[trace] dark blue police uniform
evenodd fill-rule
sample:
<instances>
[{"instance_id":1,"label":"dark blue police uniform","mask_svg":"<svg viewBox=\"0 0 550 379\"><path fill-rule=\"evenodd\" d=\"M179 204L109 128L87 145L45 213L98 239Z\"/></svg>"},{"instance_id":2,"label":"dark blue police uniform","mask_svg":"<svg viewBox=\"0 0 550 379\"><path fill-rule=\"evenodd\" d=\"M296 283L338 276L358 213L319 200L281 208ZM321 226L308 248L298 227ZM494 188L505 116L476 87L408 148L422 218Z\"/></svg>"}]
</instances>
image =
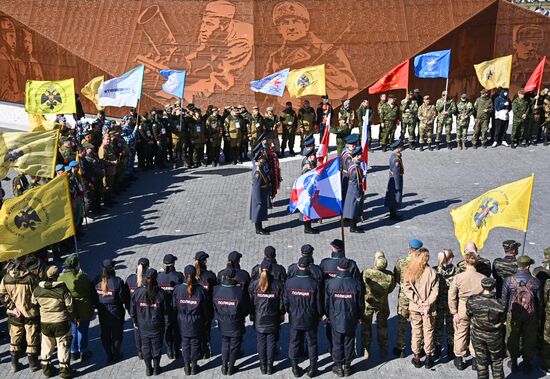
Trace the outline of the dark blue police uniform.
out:
<instances>
[{"instance_id":1,"label":"dark blue police uniform","mask_svg":"<svg viewBox=\"0 0 550 379\"><path fill-rule=\"evenodd\" d=\"M389 159L389 176L384 204L389 210L391 219L401 220L396 211L402 206L403 186L403 180L404 170L401 153L397 152L398 153L392 153ZM390 146L395 149L401 145L401 141L397 141Z\"/></svg>"}]
</instances>

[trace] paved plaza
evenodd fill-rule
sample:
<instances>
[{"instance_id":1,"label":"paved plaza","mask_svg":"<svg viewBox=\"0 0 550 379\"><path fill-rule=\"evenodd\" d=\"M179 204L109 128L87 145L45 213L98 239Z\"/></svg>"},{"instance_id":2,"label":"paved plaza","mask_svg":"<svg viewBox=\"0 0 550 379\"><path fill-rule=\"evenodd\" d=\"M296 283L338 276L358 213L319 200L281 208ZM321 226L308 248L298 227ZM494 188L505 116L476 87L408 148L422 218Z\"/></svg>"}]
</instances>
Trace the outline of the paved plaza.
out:
<instances>
[{"instance_id":1,"label":"paved plaza","mask_svg":"<svg viewBox=\"0 0 550 379\"><path fill-rule=\"evenodd\" d=\"M281 166L284 180L266 224L272 234L268 236L257 236L248 217L251 176L251 164L191 170L178 169L140 173L138 181L118 199L118 205L94 220L89 220L85 236L78 241L83 270L93 277L99 273L101 260L114 257L118 275L125 279L135 268L139 258L145 256L150 259L152 267L161 268L164 254L171 253L177 256L176 268L180 270L192 262L195 252L203 250L211 255L207 266L216 273L224 268L228 252L236 250L244 254L240 265L248 270L261 260L263 248L269 244L277 248L277 260L285 266L297 261L301 244L309 243L315 247L314 259L317 263L330 252L329 241L340 236L339 219L325 221L319 226L320 235L305 235L297 214L289 215L287 211L289 194L294 179L299 175L301 157L283 159ZM364 234L350 234L347 227L345 232L346 254L357 262L361 269L372 266L375 251L383 249L392 268L398 258L404 255L408 239L420 238L431 252L430 264L436 264L437 252L444 248L458 249L449 210L478 196L489 189L535 174L535 181L529 231L526 238L525 253L533 257L538 265L541 261L543 248L550 245L549 229L550 199L550 148L539 146L514 150L507 148L423 152L406 150L403 155L405 169L403 222L394 223L389 220L383 204L388 174L388 154L377 150L370 155L365 211ZM90 330L90 346L95 356L84 364L76 362L73 366L81 376L92 378L134 378L144 376L144 364L138 360L133 341L131 321L126 322L123 348L124 358L118 363L108 366L99 340L99 324L95 317ZM414 376L432 378L473 378L476 374L469 368L460 373L445 358L431 370L414 368L408 359L396 359L391 355L386 363L380 360L376 349L369 359L357 358L354 362L357 377L401 378ZM260 377L253 327L247 322L243 357L237 362L241 370L237 377ZM503 254L501 244L504 239L523 241L523 232L505 229L491 231L481 255L493 259ZM220 339L215 327L212 332L213 359L199 362L204 369L198 377L220 377ZM287 358L288 330L286 323L282 328L275 377L292 377ZM9 372L8 338L2 337L0 373L11 378L40 378L41 372L33 374L26 368L15 375ZM320 367L323 377L332 377L323 324L319 329L320 349ZM184 376L180 361L171 361L162 355L163 378ZM390 297L390 349L395 337L397 289ZM0 328L5 331L8 327L3 319ZM545 374L540 371L530 377L541 377Z\"/></svg>"}]
</instances>

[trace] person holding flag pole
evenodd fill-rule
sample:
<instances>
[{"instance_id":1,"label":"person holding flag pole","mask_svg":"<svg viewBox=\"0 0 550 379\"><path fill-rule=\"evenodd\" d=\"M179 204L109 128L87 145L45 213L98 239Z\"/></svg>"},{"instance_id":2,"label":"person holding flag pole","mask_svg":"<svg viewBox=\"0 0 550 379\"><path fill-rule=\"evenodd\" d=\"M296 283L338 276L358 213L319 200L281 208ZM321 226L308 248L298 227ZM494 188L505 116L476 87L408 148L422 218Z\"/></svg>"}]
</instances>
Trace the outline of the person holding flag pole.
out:
<instances>
[{"instance_id":1,"label":"person holding flag pole","mask_svg":"<svg viewBox=\"0 0 550 379\"><path fill-rule=\"evenodd\" d=\"M544 111L539 103L540 95L540 91L544 74L544 69L546 62L546 56L544 56L539 63L531 75L524 88L525 93L536 91L535 102L533 108L533 118L532 127L526 134L526 139L528 138L532 139L534 146L540 138L542 130L541 126L544 119Z\"/></svg>"},{"instance_id":2,"label":"person holding flag pole","mask_svg":"<svg viewBox=\"0 0 550 379\"><path fill-rule=\"evenodd\" d=\"M186 78L186 71L182 70L180 71L167 69L169 70L160 70L160 74L168 80L162 85L162 90L166 93L175 97L179 98L180 115L179 116L179 124L177 127L178 132L181 132L183 127L183 108L184 90Z\"/></svg>"}]
</instances>

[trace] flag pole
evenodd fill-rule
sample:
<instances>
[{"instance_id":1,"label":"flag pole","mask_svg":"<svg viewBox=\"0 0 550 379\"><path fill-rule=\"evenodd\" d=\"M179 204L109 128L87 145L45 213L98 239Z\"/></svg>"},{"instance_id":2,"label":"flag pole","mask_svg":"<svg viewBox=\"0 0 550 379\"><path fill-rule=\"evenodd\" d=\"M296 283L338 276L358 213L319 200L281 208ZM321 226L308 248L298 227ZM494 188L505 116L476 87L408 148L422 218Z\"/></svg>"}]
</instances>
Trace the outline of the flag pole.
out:
<instances>
[{"instance_id":1,"label":"flag pole","mask_svg":"<svg viewBox=\"0 0 550 379\"><path fill-rule=\"evenodd\" d=\"M76 234L73 235L75 247L75 252L78 258L79 258L79 254L78 245L77 241Z\"/></svg>"},{"instance_id":2,"label":"flag pole","mask_svg":"<svg viewBox=\"0 0 550 379\"><path fill-rule=\"evenodd\" d=\"M531 206L532 200L532 195L533 189L531 189L531 200L529 203L529 205L527 223L524 233L523 240L522 251L521 255L523 256L525 251L526 238L528 229L529 219ZM533 187L534 185L534 173L532 173L533 181Z\"/></svg>"},{"instance_id":3,"label":"flag pole","mask_svg":"<svg viewBox=\"0 0 550 379\"><path fill-rule=\"evenodd\" d=\"M449 80L448 75L447 75L445 88L444 105L443 112L447 111L446 110L446 105L448 88Z\"/></svg>"},{"instance_id":4,"label":"flag pole","mask_svg":"<svg viewBox=\"0 0 550 379\"><path fill-rule=\"evenodd\" d=\"M344 245L344 250L345 248L345 242L344 223L343 213L343 207L342 210L340 216L341 239ZM342 166L341 157L337 156L338 162L340 182L341 192L341 196L343 199L342 188ZM345 204L342 204L342 208L344 205Z\"/></svg>"}]
</instances>

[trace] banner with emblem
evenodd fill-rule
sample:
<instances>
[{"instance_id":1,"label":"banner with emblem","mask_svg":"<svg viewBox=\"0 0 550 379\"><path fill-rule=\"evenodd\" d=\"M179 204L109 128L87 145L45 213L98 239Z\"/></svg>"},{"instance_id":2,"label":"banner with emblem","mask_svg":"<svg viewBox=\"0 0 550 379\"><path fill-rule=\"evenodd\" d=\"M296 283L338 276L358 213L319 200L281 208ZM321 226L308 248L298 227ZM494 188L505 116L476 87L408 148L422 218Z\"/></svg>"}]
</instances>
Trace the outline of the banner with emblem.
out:
<instances>
[{"instance_id":1,"label":"banner with emblem","mask_svg":"<svg viewBox=\"0 0 550 379\"><path fill-rule=\"evenodd\" d=\"M449 78L451 50L433 51L416 56L413 60L415 76L421 78Z\"/></svg>"},{"instance_id":2,"label":"banner with emblem","mask_svg":"<svg viewBox=\"0 0 550 379\"><path fill-rule=\"evenodd\" d=\"M40 132L0 132L0 179L4 178L7 174L9 170L13 168L32 176L38 176L48 178L52 178L55 173L55 165L57 153L58 135L58 130L51 130Z\"/></svg>"},{"instance_id":3,"label":"banner with emblem","mask_svg":"<svg viewBox=\"0 0 550 379\"><path fill-rule=\"evenodd\" d=\"M25 92L25 110L29 113L41 115L44 114L67 114L76 113L75 91L74 84L74 78L57 81L45 81L27 80Z\"/></svg>"},{"instance_id":4,"label":"banner with emblem","mask_svg":"<svg viewBox=\"0 0 550 379\"><path fill-rule=\"evenodd\" d=\"M296 98L309 95L326 96L326 87L325 64L306 67L301 69L291 70L288 74L286 85L287 88L291 97Z\"/></svg>"},{"instance_id":5,"label":"banner with emblem","mask_svg":"<svg viewBox=\"0 0 550 379\"><path fill-rule=\"evenodd\" d=\"M141 97L144 73L144 65L140 65L118 77L106 81L98 88L98 104L101 106L107 106L124 107L122 106L136 107L138 102Z\"/></svg>"},{"instance_id":6,"label":"banner with emblem","mask_svg":"<svg viewBox=\"0 0 550 379\"><path fill-rule=\"evenodd\" d=\"M0 257L0 261L4 261L34 252L44 247L63 240L74 235L75 231L69 189L68 176L64 173L46 184L33 188L16 198L6 200L0 210Z\"/></svg>"},{"instance_id":7,"label":"banner with emblem","mask_svg":"<svg viewBox=\"0 0 550 379\"><path fill-rule=\"evenodd\" d=\"M450 211L454 224L455 234L463 251L466 243L471 241L477 245L478 249L482 248L491 229L498 227L505 227L527 232L534 177L533 176L510 183L487 192L466 204Z\"/></svg>"},{"instance_id":8,"label":"banner with emblem","mask_svg":"<svg viewBox=\"0 0 550 379\"><path fill-rule=\"evenodd\" d=\"M369 86L368 93L370 94L374 94L397 89L405 89L408 87L409 71L409 60L406 60L395 67L370 87Z\"/></svg>"},{"instance_id":9,"label":"banner with emblem","mask_svg":"<svg viewBox=\"0 0 550 379\"><path fill-rule=\"evenodd\" d=\"M283 96L290 69L285 69L269 75L261 79L252 81L250 83L250 88L252 91L281 97Z\"/></svg>"},{"instance_id":10,"label":"banner with emblem","mask_svg":"<svg viewBox=\"0 0 550 379\"><path fill-rule=\"evenodd\" d=\"M31 132L38 132L43 131L50 130L54 129L56 125L54 121L48 120L42 115L27 113L29 123L29 127Z\"/></svg>"},{"instance_id":11,"label":"banner with emblem","mask_svg":"<svg viewBox=\"0 0 550 379\"><path fill-rule=\"evenodd\" d=\"M512 55L508 55L474 65L474 68L479 81L484 88L488 90L499 87L504 88L510 88L510 80L512 65Z\"/></svg>"},{"instance_id":12,"label":"banner with emblem","mask_svg":"<svg viewBox=\"0 0 550 379\"><path fill-rule=\"evenodd\" d=\"M99 88L103 85L104 81L104 76L102 75L94 78L89 81L81 90L82 95L89 99L95 105L98 110L102 110L105 108L99 105L99 97L98 92Z\"/></svg>"}]
</instances>

